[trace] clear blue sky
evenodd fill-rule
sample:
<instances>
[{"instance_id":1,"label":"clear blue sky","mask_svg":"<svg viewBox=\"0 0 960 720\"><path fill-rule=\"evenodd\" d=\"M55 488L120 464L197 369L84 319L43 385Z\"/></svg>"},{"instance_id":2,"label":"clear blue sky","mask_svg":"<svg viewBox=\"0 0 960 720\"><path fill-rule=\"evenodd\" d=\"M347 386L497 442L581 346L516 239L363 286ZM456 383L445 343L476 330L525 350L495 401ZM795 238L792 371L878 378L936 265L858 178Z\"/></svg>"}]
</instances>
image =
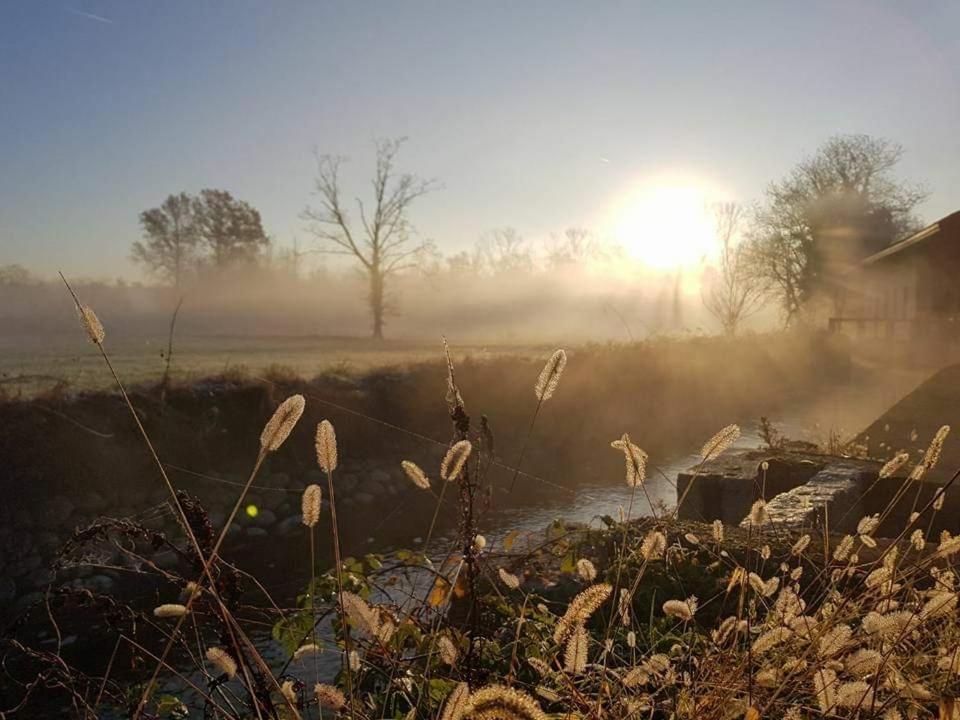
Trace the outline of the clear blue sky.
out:
<instances>
[{"instance_id":1,"label":"clear blue sky","mask_svg":"<svg viewBox=\"0 0 960 720\"><path fill-rule=\"evenodd\" d=\"M62 266L74 275L138 277L127 257L130 243L139 237L138 211L158 204L168 193L222 186L261 210L266 228L280 244L308 239L298 215L310 198L313 147L352 157L348 181L365 191L372 137L409 135L402 166L442 181L445 189L423 199L413 215L419 230L449 252L469 245L487 228L511 224L533 238L572 224L594 226L616 196L645 178L668 172L704 177L744 202L759 198L764 186L832 133L863 132L896 139L907 149L901 173L933 190L921 213L929 221L960 206L960 2L661 2L301 2L86 0L0 0L0 263L19 262L47 274Z\"/></svg>"}]
</instances>

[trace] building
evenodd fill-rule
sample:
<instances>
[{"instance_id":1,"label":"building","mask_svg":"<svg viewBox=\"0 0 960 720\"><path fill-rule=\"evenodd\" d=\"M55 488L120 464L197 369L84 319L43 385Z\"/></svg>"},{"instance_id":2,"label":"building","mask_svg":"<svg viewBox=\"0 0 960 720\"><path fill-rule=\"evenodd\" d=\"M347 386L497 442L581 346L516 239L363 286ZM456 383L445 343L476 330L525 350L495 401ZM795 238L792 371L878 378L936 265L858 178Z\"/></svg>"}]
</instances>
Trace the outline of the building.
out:
<instances>
[{"instance_id":1,"label":"building","mask_svg":"<svg viewBox=\"0 0 960 720\"><path fill-rule=\"evenodd\" d=\"M860 339L925 339L960 342L960 211L957 211L911 235L863 259L846 273L842 282L838 283L833 300L833 316L829 318L829 329Z\"/></svg>"}]
</instances>

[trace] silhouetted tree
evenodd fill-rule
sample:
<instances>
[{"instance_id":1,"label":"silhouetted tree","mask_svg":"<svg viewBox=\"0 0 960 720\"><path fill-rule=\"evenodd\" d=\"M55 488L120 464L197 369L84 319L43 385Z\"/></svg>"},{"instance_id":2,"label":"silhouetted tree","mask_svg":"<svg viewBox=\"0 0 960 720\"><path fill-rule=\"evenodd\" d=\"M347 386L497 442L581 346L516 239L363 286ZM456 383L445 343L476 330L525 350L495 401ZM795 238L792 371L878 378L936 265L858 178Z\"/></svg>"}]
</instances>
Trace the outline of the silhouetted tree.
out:
<instances>
[{"instance_id":1,"label":"silhouetted tree","mask_svg":"<svg viewBox=\"0 0 960 720\"><path fill-rule=\"evenodd\" d=\"M209 253L208 258L214 268L223 269L234 263L242 262L246 263L255 262L259 256L270 244L264 231L259 212L246 202L235 199L228 191L213 189L204 189L194 203L194 208L200 241Z\"/></svg>"},{"instance_id":2,"label":"silhouetted tree","mask_svg":"<svg viewBox=\"0 0 960 720\"><path fill-rule=\"evenodd\" d=\"M725 334L733 336L743 321L761 309L767 300L767 284L763 277L753 273L749 261L746 245L741 242L741 232L744 216L741 206L735 203L721 203L714 208L715 234L720 246L720 252L716 267L707 269L701 291L702 300L706 309L720 322Z\"/></svg>"},{"instance_id":3,"label":"silhouetted tree","mask_svg":"<svg viewBox=\"0 0 960 720\"><path fill-rule=\"evenodd\" d=\"M200 238L195 209L195 201L185 193L168 196L161 206L144 211L140 215L140 222L143 232L143 239L133 243L131 256L134 261L143 265L149 274L175 286L180 286L195 259Z\"/></svg>"},{"instance_id":4,"label":"silhouetted tree","mask_svg":"<svg viewBox=\"0 0 960 720\"><path fill-rule=\"evenodd\" d=\"M513 227L503 227L487 232L477 243L475 250L476 266L492 275L521 272L532 272L534 263L532 255L523 237Z\"/></svg>"},{"instance_id":5,"label":"silhouetted tree","mask_svg":"<svg viewBox=\"0 0 960 720\"><path fill-rule=\"evenodd\" d=\"M896 181L891 173L903 154L902 146L888 140L862 135L847 135L832 137L811 157L799 163L787 177L768 187L765 204L756 212L750 255L756 271L773 285L788 323L795 319L814 292L828 288L850 264L902 237L918 225L912 212L927 195L922 189Z\"/></svg>"},{"instance_id":6,"label":"silhouetted tree","mask_svg":"<svg viewBox=\"0 0 960 720\"><path fill-rule=\"evenodd\" d=\"M30 272L24 266L17 264L8 264L0 266L0 286L33 284L37 281Z\"/></svg>"},{"instance_id":7,"label":"silhouetted tree","mask_svg":"<svg viewBox=\"0 0 960 720\"><path fill-rule=\"evenodd\" d=\"M376 140L376 167L372 184L373 200L370 206L356 198L360 226L354 225L344 205L339 171L344 158L338 156L318 155L314 194L319 198L319 206L306 208L302 216L312 223L308 230L321 241L323 252L351 257L359 263L369 282L368 301L372 316L372 336L380 340L383 336L384 318L388 306L386 290L387 279L394 273L417 266L417 257L429 247L429 243L413 241L413 228L407 215L414 201L434 188L434 183L409 173L397 174L395 166L396 156L405 139Z\"/></svg>"},{"instance_id":8,"label":"silhouetted tree","mask_svg":"<svg viewBox=\"0 0 960 720\"><path fill-rule=\"evenodd\" d=\"M588 229L577 227L569 227L560 235L552 234L545 245L547 266L554 268L572 265L581 265L592 259L596 259L603 254L600 241Z\"/></svg>"}]
</instances>

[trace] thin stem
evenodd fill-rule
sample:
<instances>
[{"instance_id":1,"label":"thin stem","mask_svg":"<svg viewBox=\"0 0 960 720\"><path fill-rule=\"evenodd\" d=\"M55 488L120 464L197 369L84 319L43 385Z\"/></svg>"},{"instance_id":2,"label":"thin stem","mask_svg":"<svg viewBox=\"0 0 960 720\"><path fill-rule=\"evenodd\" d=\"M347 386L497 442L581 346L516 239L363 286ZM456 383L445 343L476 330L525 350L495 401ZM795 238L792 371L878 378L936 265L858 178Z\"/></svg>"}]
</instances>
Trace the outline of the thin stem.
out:
<instances>
[{"instance_id":1,"label":"thin stem","mask_svg":"<svg viewBox=\"0 0 960 720\"><path fill-rule=\"evenodd\" d=\"M327 470L327 477L328 491L330 498L330 506L336 576L338 591L338 600L344 634L344 649L346 661L345 666L345 676L350 704L351 719L355 716L352 680L352 669L350 665L350 656L351 648L349 624L344 606L343 597L342 561L335 502L335 494L332 470Z\"/></svg>"}]
</instances>

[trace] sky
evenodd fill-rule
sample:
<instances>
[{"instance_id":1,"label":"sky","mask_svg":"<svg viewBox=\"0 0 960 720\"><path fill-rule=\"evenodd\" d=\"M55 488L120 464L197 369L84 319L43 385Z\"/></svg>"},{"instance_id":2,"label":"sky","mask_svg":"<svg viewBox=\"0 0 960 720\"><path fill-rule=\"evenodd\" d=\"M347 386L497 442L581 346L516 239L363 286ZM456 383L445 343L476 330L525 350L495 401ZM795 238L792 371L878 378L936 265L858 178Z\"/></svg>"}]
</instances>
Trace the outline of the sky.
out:
<instances>
[{"instance_id":1,"label":"sky","mask_svg":"<svg viewBox=\"0 0 960 720\"><path fill-rule=\"evenodd\" d=\"M898 141L906 152L898 174L931 190L919 213L927 222L960 208L960 2L660 2L335 2L72 0L0 0L0 264L20 263L46 275L63 268L74 276L139 279L141 272L129 259L130 244L139 238L138 214L175 192L221 187L260 209L266 229L278 245L311 244L300 213L310 202L315 150L349 157L345 179L352 193L367 192L374 138L406 136L400 168L440 182L442 188L418 201L411 216L420 234L448 254L469 247L488 229L511 225L533 241L573 225L604 230L638 187L693 183L727 199L750 203L761 198L764 188L834 133L867 133Z\"/></svg>"}]
</instances>

